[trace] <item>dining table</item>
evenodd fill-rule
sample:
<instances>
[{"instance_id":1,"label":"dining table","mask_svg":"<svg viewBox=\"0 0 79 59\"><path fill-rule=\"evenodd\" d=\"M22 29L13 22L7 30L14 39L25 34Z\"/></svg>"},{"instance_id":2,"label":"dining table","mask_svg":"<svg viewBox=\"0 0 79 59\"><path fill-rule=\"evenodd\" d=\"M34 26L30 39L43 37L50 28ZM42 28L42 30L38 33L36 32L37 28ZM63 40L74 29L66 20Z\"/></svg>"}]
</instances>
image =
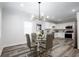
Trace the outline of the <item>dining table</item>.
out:
<instances>
[{"instance_id":1,"label":"dining table","mask_svg":"<svg viewBox=\"0 0 79 59\"><path fill-rule=\"evenodd\" d=\"M43 36L38 36L40 35L37 36L35 41L36 45L36 51L35 49L36 55L37 56L43 56L43 54L47 53L47 49L46 51L47 47L49 50L48 44L47 44L50 40L47 40L50 38L51 40L50 36L49 37L48 39L47 36L48 35L51 35L52 34L48 34L46 35L45 33ZM51 41L52 43L52 40ZM50 44L50 46L51 46L51 45Z\"/></svg>"},{"instance_id":2,"label":"dining table","mask_svg":"<svg viewBox=\"0 0 79 59\"><path fill-rule=\"evenodd\" d=\"M41 56L41 54L43 50L41 47L41 45L43 42L47 42L46 41L44 37L42 38L37 38L37 40L35 42L37 47L36 48L36 56Z\"/></svg>"}]
</instances>

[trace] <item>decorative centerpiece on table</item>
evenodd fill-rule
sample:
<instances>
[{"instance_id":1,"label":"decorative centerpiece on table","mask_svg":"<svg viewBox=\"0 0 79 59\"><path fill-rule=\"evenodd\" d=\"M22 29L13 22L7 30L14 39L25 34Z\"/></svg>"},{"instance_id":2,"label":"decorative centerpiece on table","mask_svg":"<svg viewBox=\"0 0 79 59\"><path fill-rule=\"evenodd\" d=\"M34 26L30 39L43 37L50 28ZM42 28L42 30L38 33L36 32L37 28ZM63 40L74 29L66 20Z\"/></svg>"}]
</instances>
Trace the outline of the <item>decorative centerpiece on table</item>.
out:
<instances>
[{"instance_id":1,"label":"decorative centerpiece on table","mask_svg":"<svg viewBox=\"0 0 79 59\"><path fill-rule=\"evenodd\" d=\"M43 38L43 33L44 35L43 30L41 30L37 32L37 39L40 40Z\"/></svg>"}]
</instances>

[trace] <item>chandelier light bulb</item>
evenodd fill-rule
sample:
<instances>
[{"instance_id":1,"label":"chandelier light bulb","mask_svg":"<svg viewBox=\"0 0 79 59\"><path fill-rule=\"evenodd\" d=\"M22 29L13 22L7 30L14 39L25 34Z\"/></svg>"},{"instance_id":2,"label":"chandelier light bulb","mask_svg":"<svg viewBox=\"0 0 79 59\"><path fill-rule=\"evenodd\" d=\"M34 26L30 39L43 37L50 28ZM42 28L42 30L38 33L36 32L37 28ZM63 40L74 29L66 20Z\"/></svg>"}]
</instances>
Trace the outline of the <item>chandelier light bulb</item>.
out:
<instances>
[{"instance_id":1,"label":"chandelier light bulb","mask_svg":"<svg viewBox=\"0 0 79 59\"><path fill-rule=\"evenodd\" d=\"M49 16L46 17L49 18Z\"/></svg>"},{"instance_id":2,"label":"chandelier light bulb","mask_svg":"<svg viewBox=\"0 0 79 59\"><path fill-rule=\"evenodd\" d=\"M34 15L32 15L32 18L34 18Z\"/></svg>"}]
</instances>

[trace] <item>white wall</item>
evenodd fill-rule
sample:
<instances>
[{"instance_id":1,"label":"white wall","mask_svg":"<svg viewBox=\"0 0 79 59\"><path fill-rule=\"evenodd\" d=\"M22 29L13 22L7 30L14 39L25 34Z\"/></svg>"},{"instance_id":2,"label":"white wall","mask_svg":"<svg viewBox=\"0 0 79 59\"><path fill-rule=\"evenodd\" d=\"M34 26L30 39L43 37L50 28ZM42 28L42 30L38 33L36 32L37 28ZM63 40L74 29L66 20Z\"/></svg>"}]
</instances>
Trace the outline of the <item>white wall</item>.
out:
<instances>
[{"instance_id":1,"label":"white wall","mask_svg":"<svg viewBox=\"0 0 79 59\"><path fill-rule=\"evenodd\" d=\"M21 16L23 15L21 15L17 13L12 13L12 10L11 12L3 10L3 14L2 17L3 15L2 20L2 39L3 45L2 43L3 47L5 47L15 45L22 44L26 42L26 40L24 38L24 19L27 19Z\"/></svg>"},{"instance_id":2,"label":"white wall","mask_svg":"<svg viewBox=\"0 0 79 59\"><path fill-rule=\"evenodd\" d=\"M68 22L66 23L56 24L56 29L65 29L66 26L71 26L72 24L74 31L75 29L75 22ZM64 38L65 32L61 31L62 32L55 33L55 39L57 37ZM74 39L74 35L73 33L73 37Z\"/></svg>"},{"instance_id":3,"label":"white wall","mask_svg":"<svg viewBox=\"0 0 79 59\"><path fill-rule=\"evenodd\" d=\"M79 11L77 14L77 46L79 50Z\"/></svg>"},{"instance_id":4,"label":"white wall","mask_svg":"<svg viewBox=\"0 0 79 59\"><path fill-rule=\"evenodd\" d=\"M2 25L1 14L1 7L0 10L0 47L1 45L1 29Z\"/></svg>"},{"instance_id":5,"label":"white wall","mask_svg":"<svg viewBox=\"0 0 79 59\"><path fill-rule=\"evenodd\" d=\"M1 38L2 34L1 36L2 28L2 8L0 8L0 56L1 54L3 49L2 44L2 36Z\"/></svg>"},{"instance_id":6,"label":"white wall","mask_svg":"<svg viewBox=\"0 0 79 59\"><path fill-rule=\"evenodd\" d=\"M0 10L0 45L1 43L1 26L2 28L1 24L2 26L1 14L1 7Z\"/></svg>"}]
</instances>

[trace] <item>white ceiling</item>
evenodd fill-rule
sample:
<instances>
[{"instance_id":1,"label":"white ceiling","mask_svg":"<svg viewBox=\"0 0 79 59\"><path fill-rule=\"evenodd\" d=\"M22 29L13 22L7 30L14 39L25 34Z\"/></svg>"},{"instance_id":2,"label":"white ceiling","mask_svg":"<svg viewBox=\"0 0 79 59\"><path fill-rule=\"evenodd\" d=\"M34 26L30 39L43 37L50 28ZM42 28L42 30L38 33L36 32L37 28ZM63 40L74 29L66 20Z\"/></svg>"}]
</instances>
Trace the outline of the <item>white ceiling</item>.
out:
<instances>
[{"instance_id":1,"label":"white ceiling","mask_svg":"<svg viewBox=\"0 0 79 59\"><path fill-rule=\"evenodd\" d=\"M79 11L79 2L42 2L41 5L41 9L40 7L41 11L41 14L44 14L44 16L49 16L49 17L48 21L52 21L57 23L62 22L66 21L64 22L69 21L75 21L76 20L76 12L77 12ZM25 13L29 13L29 17L31 17L33 15L38 15L38 3L36 2L4 2L6 3L3 2L2 4L4 8L11 9L19 10L25 12ZM77 11L75 12L72 12L72 9L75 9ZM20 4L25 4L23 5Z\"/></svg>"}]
</instances>

